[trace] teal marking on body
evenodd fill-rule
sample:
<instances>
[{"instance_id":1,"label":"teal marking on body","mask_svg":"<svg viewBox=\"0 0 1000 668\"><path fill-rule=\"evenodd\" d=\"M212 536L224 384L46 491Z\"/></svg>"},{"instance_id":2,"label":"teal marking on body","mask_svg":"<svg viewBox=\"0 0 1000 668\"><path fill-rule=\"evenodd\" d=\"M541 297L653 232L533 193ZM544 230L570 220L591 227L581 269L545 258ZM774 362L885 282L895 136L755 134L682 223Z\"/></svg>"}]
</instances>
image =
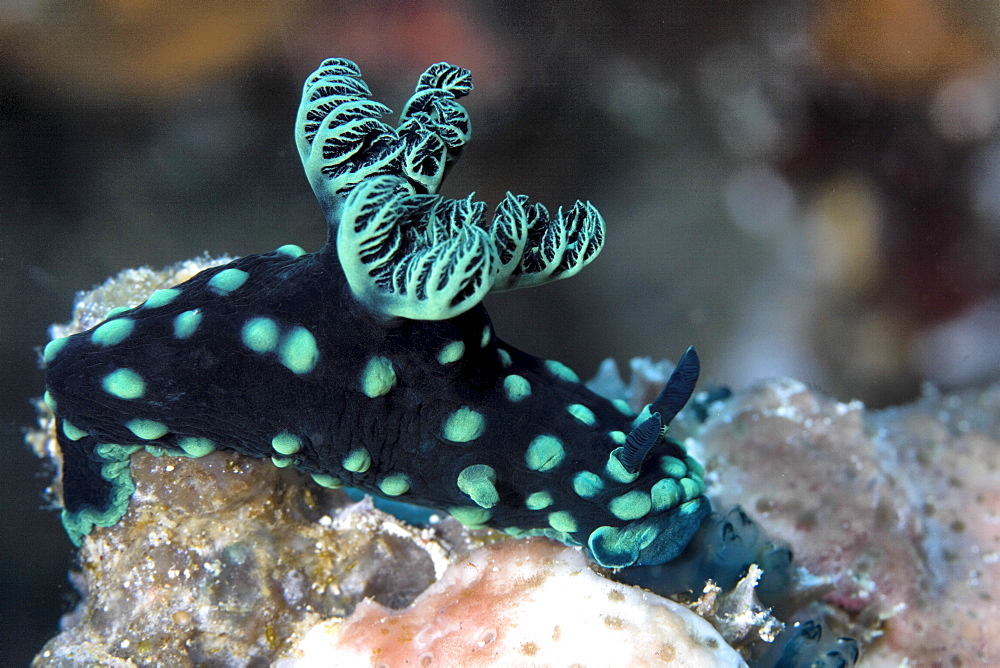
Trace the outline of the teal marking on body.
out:
<instances>
[{"instance_id":1,"label":"teal marking on body","mask_svg":"<svg viewBox=\"0 0 1000 668\"><path fill-rule=\"evenodd\" d=\"M489 510L473 506L457 506L448 509L449 514L462 524L468 528L481 528L491 519L491 514Z\"/></svg>"},{"instance_id":2,"label":"teal marking on body","mask_svg":"<svg viewBox=\"0 0 1000 668\"><path fill-rule=\"evenodd\" d=\"M134 322L128 318L119 318L104 323L96 328L91 335L91 342L104 346L109 346L118 344L130 335L134 327Z\"/></svg>"},{"instance_id":3,"label":"teal marking on body","mask_svg":"<svg viewBox=\"0 0 1000 668\"><path fill-rule=\"evenodd\" d=\"M244 345L255 352L262 353L273 351L277 345L279 334L279 328L275 321L267 317L255 317L247 320L242 329L241 336Z\"/></svg>"},{"instance_id":4,"label":"teal marking on body","mask_svg":"<svg viewBox=\"0 0 1000 668\"><path fill-rule=\"evenodd\" d=\"M621 483L632 483L638 476L640 471L631 472L624 468L619 459L624 450L621 446L611 451L605 466L605 473L611 480Z\"/></svg>"},{"instance_id":5,"label":"teal marking on body","mask_svg":"<svg viewBox=\"0 0 1000 668\"><path fill-rule=\"evenodd\" d=\"M672 478L680 479L687 475L688 469L684 462L675 457L665 455L660 457L659 463L661 471Z\"/></svg>"},{"instance_id":6,"label":"teal marking on body","mask_svg":"<svg viewBox=\"0 0 1000 668\"><path fill-rule=\"evenodd\" d=\"M381 356L373 356L362 371L360 379L361 389L366 396L373 398L384 395L389 392L396 382L397 378L391 360Z\"/></svg>"},{"instance_id":7,"label":"teal marking on body","mask_svg":"<svg viewBox=\"0 0 1000 668\"><path fill-rule=\"evenodd\" d=\"M531 385L529 381L520 375L513 374L508 376L504 380L504 390L509 401L516 402L520 401L530 396L532 391Z\"/></svg>"},{"instance_id":8,"label":"teal marking on body","mask_svg":"<svg viewBox=\"0 0 1000 668\"><path fill-rule=\"evenodd\" d=\"M610 512L618 518L624 521L629 521L638 519L648 514L652 506L650 494L637 490L633 490L617 497L611 500L608 505Z\"/></svg>"},{"instance_id":9,"label":"teal marking on body","mask_svg":"<svg viewBox=\"0 0 1000 668\"><path fill-rule=\"evenodd\" d=\"M300 257L306 253L304 249L295 244L287 244L277 248L275 252L289 257L296 258Z\"/></svg>"},{"instance_id":10,"label":"teal marking on body","mask_svg":"<svg viewBox=\"0 0 1000 668\"><path fill-rule=\"evenodd\" d=\"M104 316L106 320L114 317L118 315L127 311L132 310L127 306L119 306L114 308L113 308Z\"/></svg>"},{"instance_id":11,"label":"teal marking on body","mask_svg":"<svg viewBox=\"0 0 1000 668\"><path fill-rule=\"evenodd\" d=\"M574 491L579 496L585 498L591 498L603 491L605 484L602 478L598 475L589 471L580 471L574 475L572 482Z\"/></svg>"},{"instance_id":12,"label":"teal marking on body","mask_svg":"<svg viewBox=\"0 0 1000 668\"><path fill-rule=\"evenodd\" d=\"M278 468L286 468L292 465L294 462L293 458L278 456L272 456L271 460L274 466Z\"/></svg>"},{"instance_id":13,"label":"teal marking on body","mask_svg":"<svg viewBox=\"0 0 1000 668\"><path fill-rule=\"evenodd\" d=\"M613 442L619 445L623 445L626 441L626 435L624 432L615 430L609 432L609 436Z\"/></svg>"},{"instance_id":14,"label":"teal marking on body","mask_svg":"<svg viewBox=\"0 0 1000 668\"><path fill-rule=\"evenodd\" d=\"M139 374L132 370L127 368L120 368L110 373L103 378L102 383L102 388L110 394L119 398L129 400L137 399L143 396L145 392L145 383L143 379Z\"/></svg>"},{"instance_id":15,"label":"teal marking on body","mask_svg":"<svg viewBox=\"0 0 1000 668\"><path fill-rule=\"evenodd\" d=\"M342 461L342 467L346 470L356 473L364 473L371 467L371 458L367 448L361 447L350 452Z\"/></svg>"},{"instance_id":16,"label":"teal marking on body","mask_svg":"<svg viewBox=\"0 0 1000 668\"><path fill-rule=\"evenodd\" d=\"M449 441L461 443L472 441L480 436L485 431L485 419L482 414L466 406L462 406L446 418L442 430L443 437Z\"/></svg>"},{"instance_id":17,"label":"teal marking on body","mask_svg":"<svg viewBox=\"0 0 1000 668\"><path fill-rule=\"evenodd\" d=\"M144 448L137 445L126 446L118 444L100 444L95 447L95 453L101 458L108 461L128 461L131 455Z\"/></svg>"},{"instance_id":18,"label":"teal marking on body","mask_svg":"<svg viewBox=\"0 0 1000 668\"><path fill-rule=\"evenodd\" d=\"M555 360L545 360L544 363L545 368L554 376L568 382L579 383L579 377L574 371L564 364Z\"/></svg>"},{"instance_id":19,"label":"teal marking on body","mask_svg":"<svg viewBox=\"0 0 1000 668\"><path fill-rule=\"evenodd\" d=\"M635 412L631 408L627 401L620 399L613 399L612 403L617 410L624 415L628 417L632 417L635 416Z\"/></svg>"},{"instance_id":20,"label":"teal marking on body","mask_svg":"<svg viewBox=\"0 0 1000 668\"><path fill-rule=\"evenodd\" d=\"M298 453L302 446L302 442L301 438L288 432L281 432L272 438L272 446L275 451L282 455L292 455Z\"/></svg>"},{"instance_id":21,"label":"teal marking on body","mask_svg":"<svg viewBox=\"0 0 1000 668\"><path fill-rule=\"evenodd\" d=\"M51 363L68 341L70 337L61 337L48 342L43 349L43 359L45 363Z\"/></svg>"},{"instance_id":22,"label":"teal marking on body","mask_svg":"<svg viewBox=\"0 0 1000 668\"><path fill-rule=\"evenodd\" d=\"M695 476L703 479L705 474L705 470L702 464L696 459L687 455L684 461L692 476Z\"/></svg>"},{"instance_id":23,"label":"teal marking on body","mask_svg":"<svg viewBox=\"0 0 1000 668\"><path fill-rule=\"evenodd\" d=\"M144 303L143 308L158 308L168 304L174 300L177 296L181 294L181 289L173 288L155 290Z\"/></svg>"},{"instance_id":24,"label":"teal marking on body","mask_svg":"<svg viewBox=\"0 0 1000 668\"><path fill-rule=\"evenodd\" d=\"M296 326L286 334L282 342L278 353L280 362L295 374L300 375L310 372L314 369L318 360L319 353L315 338L311 332L302 326Z\"/></svg>"},{"instance_id":25,"label":"teal marking on body","mask_svg":"<svg viewBox=\"0 0 1000 668\"><path fill-rule=\"evenodd\" d=\"M173 327L175 337L179 339L187 339L193 335L201 322L203 315L199 309L195 309L181 312L174 318Z\"/></svg>"},{"instance_id":26,"label":"teal marking on body","mask_svg":"<svg viewBox=\"0 0 1000 668\"><path fill-rule=\"evenodd\" d=\"M535 437L529 445L525 453L525 461L529 469L537 471L548 471L559 465L565 457L565 452L562 442L555 436L543 434Z\"/></svg>"},{"instance_id":27,"label":"teal marking on body","mask_svg":"<svg viewBox=\"0 0 1000 668\"><path fill-rule=\"evenodd\" d=\"M208 281L207 286L214 293L221 296L226 296L241 287L249 278L249 274L245 271L235 268L230 267L221 271L216 274Z\"/></svg>"},{"instance_id":28,"label":"teal marking on body","mask_svg":"<svg viewBox=\"0 0 1000 668\"><path fill-rule=\"evenodd\" d=\"M496 478L496 471L491 467L482 463L466 467L458 474L457 485L460 490L466 494L479 506L485 508L491 508L499 502L499 496L495 486Z\"/></svg>"},{"instance_id":29,"label":"teal marking on body","mask_svg":"<svg viewBox=\"0 0 1000 668\"><path fill-rule=\"evenodd\" d=\"M393 474L386 477L378 483L379 489L385 494L389 496L398 496L404 494L410 490L410 479L404 474Z\"/></svg>"},{"instance_id":30,"label":"teal marking on body","mask_svg":"<svg viewBox=\"0 0 1000 668\"><path fill-rule=\"evenodd\" d=\"M492 331L491 328L488 324L483 330L480 342L480 347L484 348L490 343Z\"/></svg>"},{"instance_id":31,"label":"teal marking on body","mask_svg":"<svg viewBox=\"0 0 1000 668\"><path fill-rule=\"evenodd\" d=\"M683 504L679 507L679 513L682 515L687 515L691 514L695 512L700 508L701 504L701 499L696 499L687 502Z\"/></svg>"},{"instance_id":32,"label":"teal marking on body","mask_svg":"<svg viewBox=\"0 0 1000 668\"><path fill-rule=\"evenodd\" d=\"M444 346L438 354L437 358L440 364L447 364L455 362L463 357L465 349L465 344L461 341L454 341Z\"/></svg>"},{"instance_id":33,"label":"teal marking on body","mask_svg":"<svg viewBox=\"0 0 1000 668\"><path fill-rule=\"evenodd\" d=\"M676 480L669 478L665 478L660 480L652 486L651 491L652 508L654 512L659 512L666 509L673 508L681 501L682 491Z\"/></svg>"},{"instance_id":34,"label":"teal marking on body","mask_svg":"<svg viewBox=\"0 0 1000 668\"><path fill-rule=\"evenodd\" d=\"M504 368L509 368L512 364L512 359L508 351L498 348L498 357L501 363Z\"/></svg>"},{"instance_id":35,"label":"teal marking on body","mask_svg":"<svg viewBox=\"0 0 1000 668\"><path fill-rule=\"evenodd\" d=\"M57 402L47 389L43 394L43 402L48 408L48 409L54 413L57 412Z\"/></svg>"},{"instance_id":36,"label":"teal marking on body","mask_svg":"<svg viewBox=\"0 0 1000 668\"><path fill-rule=\"evenodd\" d=\"M574 533L577 529L577 524L575 519L571 513L567 511L557 511L549 514L547 519L550 526L555 530L566 533Z\"/></svg>"},{"instance_id":37,"label":"teal marking on body","mask_svg":"<svg viewBox=\"0 0 1000 668\"><path fill-rule=\"evenodd\" d=\"M124 425L138 437L145 440L154 440L163 436L169 432L167 426L157 421L146 419L133 419Z\"/></svg>"},{"instance_id":38,"label":"teal marking on body","mask_svg":"<svg viewBox=\"0 0 1000 668\"><path fill-rule=\"evenodd\" d=\"M216 446L210 439L202 437L184 437L178 440L178 445L189 457L198 458L210 454L216 450Z\"/></svg>"},{"instance_id":39,"label":"teal marking on body","mask_svg":"<svg viewBox=\"0 0 1000 668\"><path fill-rule=\"evenodd\" d=\"M65 436L73 441L78 441L89 434L85 431L78 428L66 420L63 420L62 425L62 429Z\"/></svg>"},{"instance_id":40,"label":"teal marking on body","mask_svg":"<svg viewBox=\"0 0 1000 668\"><path fill-rule=\"evenodd\" d=\"M696 498L704 493L705 489L704 484L691 478L685 477L680 480L679 483L685 500L689 501Z\"/></svg>"},{"instance_id":41,"label":"teal marking on body","mask_svg":"<svg viewBox=\"0 0 1000 668\"><path fill-rule=\"evenodd\" d=\"M546 491L539 491L531 494L526 498L525 503L526 507L532 510L541 510L551 506L554 500L551 494Z\"/></svg>"},{"instance_id":42,"label":"teal marking on body","mask_svg":"<svg viewBox=\"0 0 1000 668\"><path fill-rule=\"evenodd\" d=\"M596 417L592 411L592 410L581 404L572 404L567 407L567 411L575 418L587 426L594 426L596 423Z\"/></svg>"},{"instance_id":43,"label":"teal marking on body","mask_svg":"<svg viewBox=\"0 0 1000 668\"><path fill-rule=\"evenodd\" d=\"M312 473L311 477L315 483L323 487L331 489L338 489L344 486L342 481L332 475L319 473Z\"/></svg>"}]
</instances>

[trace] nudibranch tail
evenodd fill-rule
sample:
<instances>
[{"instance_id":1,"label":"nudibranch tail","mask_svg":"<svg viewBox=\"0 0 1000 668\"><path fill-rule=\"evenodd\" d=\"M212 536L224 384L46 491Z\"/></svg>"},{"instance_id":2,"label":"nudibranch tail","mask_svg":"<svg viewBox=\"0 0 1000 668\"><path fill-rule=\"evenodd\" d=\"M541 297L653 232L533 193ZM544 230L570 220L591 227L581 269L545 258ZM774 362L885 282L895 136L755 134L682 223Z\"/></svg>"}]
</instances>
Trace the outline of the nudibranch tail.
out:
<instances>
[{"instance_id":1,"label":"nudibranch tail","mask_svg":"<svg viewBox=\"0 0 1000 668\"><path fill-rule=\"evenodd\" d=\"M323 487L349 487L446 512L470 526L492 526L514 535L547 535L587 549L596 561L609 568L663 562L679 554L709 511L701 466L663 432L692 394L699 366L693 348L683 356L661 396L638 417L625 407L591 392L567 366L522 352L499 339L481 301L489 291L535 285L573 275L596 257L604 240L604 223L594 205L579 202L554 214L522 195L508 194L487 223L484 204L471 198L445 199L436 191L470 135L469 115L457 101L472 90L469 71L444 63L433 64L421 77L395 129L381 120L389 108L373 100L354 62L331 58L305 81L295 138L305 170L330 225L326 246L312 254L292 245L204 270L185 283L153 293L140 307L112 312L98 327L51 343L45 349L47 403L57 415L57 437L64 454L64 525L76 543L94 526L110 526L123 515L134 486L129 471L129 455L143 448L152 453L201 457L219 448L297 468Z\"/></svg>"}]
</instances>

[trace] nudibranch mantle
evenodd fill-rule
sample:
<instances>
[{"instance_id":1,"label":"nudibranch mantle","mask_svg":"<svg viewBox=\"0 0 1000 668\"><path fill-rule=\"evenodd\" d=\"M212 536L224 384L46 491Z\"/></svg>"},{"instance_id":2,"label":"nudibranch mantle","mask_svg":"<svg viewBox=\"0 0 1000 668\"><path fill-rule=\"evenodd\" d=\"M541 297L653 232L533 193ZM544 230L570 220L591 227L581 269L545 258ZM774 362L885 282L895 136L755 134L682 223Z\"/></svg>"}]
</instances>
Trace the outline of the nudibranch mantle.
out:
<instances>
[{"instance_id":1,"label":"nudibranch mantle","mask_svg":"<svg viewBox=\"0 0 1000 668\"><path fill-rule=\"evenodd\" d=\"M664 432L691 395L699 366L692 348L683 356L662 394L638 416L587 389L567 366L529 355L499 340L481 301L486 292L535 285L573 275L598 255L605 225L593 205L579 202L554 214L523 196L508 195L487 223L481 201L444 199L436 191L470 135L469 115L457 101L472 90L470 72L443 62L425 70L395 129L380 120L390 109L373 100L357 66L347 59L329 59L306 80L296 126L297 145L307 175L329 223L328 243L312 254L293 245L207 269L180 285L155 292L137 308L115 312L93 329L50 342L44 351L48 404L57 415L57 438L63 454L63 523L75 544L95 526L111 526L124 515L134 486L129 471L129 455L145 447L154 452L197 457L221 448L295 467L326 487L346 486L444 511L470 526L493 526L513 535L547 535L585 548L598 563L610 567L663 563L678 555L709 511L700 465Z\"/></svg>"}]
</instances>

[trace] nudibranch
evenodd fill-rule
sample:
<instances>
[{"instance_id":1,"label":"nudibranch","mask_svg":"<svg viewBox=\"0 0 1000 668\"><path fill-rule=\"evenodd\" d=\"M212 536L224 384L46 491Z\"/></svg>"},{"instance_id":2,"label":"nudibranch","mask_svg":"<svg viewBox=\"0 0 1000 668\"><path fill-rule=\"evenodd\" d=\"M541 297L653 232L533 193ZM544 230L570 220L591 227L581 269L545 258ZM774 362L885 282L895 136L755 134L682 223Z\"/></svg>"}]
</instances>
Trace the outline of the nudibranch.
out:
<instances>
[{"instance_id":1,"label":"nudibranch","mask_svg":"<svg viewBox=\"0 0 1000 668\"><path fill-rule=\"evenodd\" d=\"M296 141L304 168L329 224L327 244L313 253L292 244L205 270L181 285L156 291L138 308L116 310L93 329L50 342L45 348L46 402L57 416L57 438L62 451L63 524L76 544L96 526L111 526L124 515L134 486L129 470L129 455L139 450L197 457L219 448L297 468L328 488L345 486L446 512L470 527L492 526L515 536L543 534L586 549L599 564L609 567L664 563L680 553L709 511L701 466L665 433L668 424L689 399L699 371L693 348L684 354L660 397L639 414L589 391L569 368L556 361L536 358L499 340L481 300L488 292L536 285L574 275L599 253L606 228L595 206L580 202L554 213L520 195L506 195L490 221L484 220L484 202L446 199L436 193L470 135L470 117L458 101L472 90L470 71L442 62L429 67L421 76L394 129L380 119L391 111L372 98L357 66L347 59L328 59L306 81L296 124Z\"/></svg>"}]
</instances>

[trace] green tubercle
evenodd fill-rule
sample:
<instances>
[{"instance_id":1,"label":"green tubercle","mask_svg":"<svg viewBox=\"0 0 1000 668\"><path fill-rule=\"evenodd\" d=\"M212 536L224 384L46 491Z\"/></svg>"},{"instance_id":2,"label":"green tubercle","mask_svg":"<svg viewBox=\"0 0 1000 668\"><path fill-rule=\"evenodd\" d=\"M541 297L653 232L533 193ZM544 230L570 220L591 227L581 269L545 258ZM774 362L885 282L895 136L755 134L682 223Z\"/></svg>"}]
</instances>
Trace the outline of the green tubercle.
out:
<instances>
[{"instance_id":1,"label":"green tubercle","mask_svg":"<svg viewBox=\"0 0 1000 668\"><path fill-rule=\"evenodd\" d=\"M492 467L482 464L467 466L458 474L457 485L459 489L470 497L479 506L485 508L491 508L499 502L499 496L495 486L496 478L496 472Z\"/></svg>"},{"instance_id":2,"label":"green tubercle","mask_svg":"<svg viewBox=\"0 0 1000 668\"><path fill-rule=\"evenodd\" d=\"M660 480L652 486L651 491L652 511L657 512L674 507L679 503L682 497L682 491L678 483L674 479L666 478Z\"/></svg>"},{"instance_id":3,"label":"green tubercle","mask_svg":"<svg viewBox=\"0 0 1000 668\"><path fill-rule=\"evenodd\" d=\"M614 442L619 445L623 445L626 441L626 434L621 431L616 430L614 431L610 431L608 435L612 440Z\"/></svg>"},{"instance_id":4,"label":"green tubercle","mask_svg":"<svg viewBox=\"0 0 1000 668\"><path fill-rule=\"evenodd\" d=\"M45 363L49 363L53 360L68 341L70 337L60 337L62 338L55 339L46 344L43 350L43 359Z\"/></svg>"},{"instance_id":5,"label":"green tubercle","mask_svg":"<svg viewBox=\"0 0 1000 668\"><path fill-rule=\"evenodd\" d=\"M343 487L343 482L337 478L329 474L313 473L311 477L315 483L323 487L331 489L338 489Z\"/></svg>"},{"instance_id":6,"label":"green tubercle","mask_svg":"<svg viewBox=\"0 0 1000 668\"><path fill-rule=\"evenodd\" d=\"M622 399L615 399L611 402L617 410L624 415L628 417L634 417L635 413L626 401Z\"/></svg>"},{"instance_id":7,"label":"green tubercle","mask_svg":"<svg viewBox=\"0 0 1000 668\"><path fill-rule=\"evenodd\" d=\"M96 328L91 335L91 341L96 344L104 346L108 346L115 345L126 339L131 333L134 327L134 321L128 318L120 318L108 321Z\"/></svg>"},{"instance_id":8,"label":"green tubercle","mask_svg":"<svg viewBox=\"0 0 1000 668\"><path fill-rule=\"evenodd\" d=\"M142 306L145 308L158 308L168 304L174 300L177 296L181 294L180 290L175 288L159 289L152 293Z\"/></svg>"},{"instance_id":9,"label":"green tubercle","mask_svg":"<svg viewBox=\"0 0 1000 668\"><path fill-rule=\"evenodd\" d=\"M577 529L577 524L575 519L569 511L557 511L549 514L547 519L550 526L557 531L565 533L574 533Z\"/></svg>"},{"instance_id":10,"label":"green tubercle","mask_svg":"<svg viewBox=\"0 0 1000 668\"><path fill-rule=\"evenodd\" d=\"M704 493L705 487L703 483L699 480L697 481L691 478L685 477L680 480L679 483L685 499L689 501L698 497Z\"/></svg>"},{"instance_id":11,"label":"green tubercle","mask_svg":"<svg viewBox=\"0 0 1000 668\"><path fill-rule=\"evenodd\" d=\"M592 411L592 410L581 404L572 404L567 407L567 411L575 418L587 426L594 426L596 423L596 417Z\"/></svg>"},{"instance_id":12,"label":"green tubercle","mask_svg":"<svg viewBox=\"0 0 1000 668\"><path fill-rule=\"evenodd\" d=\"M705 475L705 470L702 464L696 459L687 455L684 460L691 475L703 479Z\"/></svg>"},{"instance_id":13,"label":"green tubercle","mask_svg":"<svg viewBox=\"0 0 1000 668\"><path fill-rule=\"evenodd\" d=\"M88 435L86 431L78 428L66 420L63 420L62 425L62 431L67 438L73 441L77 441Z\"/></svg>"},{"instance_id":14,"label":"green tubercle","mask_svg":"<svg viewBox=\"0 0 1000 668\"><path fill-rule=\"evenodd\" d=\"M460 341L454 341L444 346L438 354L437 359L443 365L455 362L461 359L464 354L465 348L464 342Z\"/></svg>"},{"instance_id":15,"label":"green tubercle","mask_svg":"<svg viewBox=\"0 0 1000 668\"><path fill-rule=\"evenodd\" d=\"M57 404L50 392L46 390L43 394L43 402L53 413L57 412Z\"/></svg>"},{"instance_id":16,"label":"green tubercle","mask_svg":"<svg viewBox=\"0 0 1000 668\"><path fill-rule=\"evenodd\" d=\"M314 369L318 360L319 353L315 338L311 332L302 326L296 326L285 335L278 352L279 360L282 364L294 373L300 375L310 372Z\"/></svg>"},{"instance_id":17,"label":"green tubercle","mask_svg":"<svg viewBox=\"0 0 1000 668\"><path fill-rule=\"evenodd\" d=\"M378 483L379 489L385 494L389 496L398 496L407 493L410 489L410 479L404 474L393 474L386 477Z\"/></svg>"},{"instance_id":18,"label":"green tubercle","mask_svg":"<svg viewBox=\"0 0 1000 668\"><path fill-rule=\"evenodd\" d=\"M611 500L608 507L611 513L616 517L624 521L629 521L638 519L646 515L650 510L652 506L650 495L642 491L637 490L633 490Z\"/></svg>"},{"instance_id":19,"label":"green tubercle","mask_svg":"<svg viewBox=\"0 0 1000 668\"><path fill-rule=\"evenodd\" d=\"M346 470L356 473L364 473L371 467L371 458L367 448L361 447L350 452L342 461L342 467Z\"/></svg>"},{"instance_id":20,"label":"green tubercle","mask_svg":"<svg viewBox=\"0 0 1000 668\"><path fill-rule=\"evenodd\" d=\"M443 426L442 433L443 437L449 441L462 443L471 441L479 437L485 429L485 419L482 414L466 406L463 406L447 417Z\"/></svg>"},{"instance_id":21,"label":"green tubercle","mask_svg":"<svg viewBox=\"0 0 1000 668\"><path fill-rule=\"evenodd\" d=\"M114 317L131 309L127 306L119 306L113 308L104 316L106 320Z\"/></svg>"},{"instance_id":22,"label":"green tubercle","mask_svg":"<svg viewBox=\"0 0 1000 668\"><path fill-rule=\"evenodd\" d=\"M546 491L539 491L531 494L526 498L525 503L526 507L532 510L542 510L552 505L553 501L552 495Z\"/></svg>"},{"instance_id":23,"label":"green tubercle","mask_svg":"<svg viewBox=\"0 0 1000 668\"><path fill-rule=\"evenodd\" d=\"M286 468L290 466L294 463L293 459L288 457L272 456L271 460L274 466L278 468Z\"/></svg>"},{"instance_id":24,"label":"green tubercle","mask_svg":"<svg viewBox=\"0 0 1000 668\"><path fill-rule=\"evenodd\" d=\"M132 370L125 368L120 368L110 373L102 379L102 388L108 393L121 399L130 400L139 398L143 396L145 392L145 383L141 376Z\"/></svg>"},{"instance_id":25,"label":"green tubercle","mask_svg":"<svg viewBox=\"0 0 1000 668\"><path fill-rule=\"evenodd\" d=\"M530 396L532 389L529 381L520 375L513 374L508 376L504 379L504 390L509 401L516 402L520 401Z\"/></svg>"},{"instance_id":26,"label":"green tubercle","mask_svg":"<svg viewBox=\"0 0 1000 668\"><path fill-rule=\"evenodd\" d=\"M217 273L208 281L207 286L214 293L221 296L226 296L241 287L249 278L249 274L245 271L230 267Z\"/></svg>"},{"instance_id":27,"label":"green tubercle","mask_svg":"<svg viewBox=\"0 0 1000 668\"><path fill-rule=\"evenodd\" d=\"M302 442L301 438L288 432L282 432L272 438L272 447L278 454L287 456L295 454L302 448Z\"/></svg>"},{"instance_id":28,"label":"green tubercle","mask_svg":"<svg viewBox=\"0 0 1000 668\"><path fill-rule=\"evenodd\" d=\"M210 439L202 437L184 437L178 440L178 445L189 457L198 458L210 454L216 450L216 446Z\"/></svg>"},{"instance_id":29,"label":"green tubercle","mask_svg":"<svg viewBox=\"0 0 1000 668\"><path fill-rule=\"evenodd\" d=\"M296 258L300 257L306 253L301 247L295 244L287 244L277 248L275 252L292 258Z\"/></svg>"},{"instance_id":30,"label":"green tubercle","mask_svg":"<svg viewBox=\"0 0 1000 668\"><path fill-rule=\"evenodd\" d=\"M449 514L465 526L472 529L481 528L490 520L491 516L490 511L479 507L471 506L457 506L448 509Z\"/></svg>"},{"instance_id":31,"label":"green tubercle","mask_svg":"<svg viewBox=\"0 0 1000 668\"><path fill-rule=\"evenodd\" d=\"M173 327L175 337L179 339L186 339L192 336L197 329L202 319L203 315L199 309L194 309L180 313L174 318Z\"/></svg>"},{"instance_id":32,"label":"green tubercle","mask_svg":"<svg viewBox=\"0 0 1000 668\"><path fill-rule=\"evenodd\" d=\"M277 345L279 336L279 328L275 321L267 317L255 317L248 320L244 325L241 332L242 342L250 349L259 353L266 353L274 350Z\"/></svg>"},{"instance_id":33,"label":"green tubercle","mask_svg":"<svg viewBox=\"0 0 1000 668\"><path fill-rule=\"evenodd\" d=\"M124 425L138 437L145 440L154 440L163 436L170 431L164 424L153 420L145 419L133 419Z\"/></svg>"},{"instance_id":34,"label":"green tubercle","mask_svg":"<svg viewBox=\"0 0 1000 668\"><path fill-rule=\"evenodd\" d=\"M375 356L370 359L362 372L360 381L362 391L367 397L374 398L387 394L395 384L397 379L391 360L381 356Z\"/></svg>"},{"instance_id":35,"label":"green tubercle","mask_svg":"<svg viewBox=\"0 0 1000 668\"><path fill-rule=\"evenodd\" d=\"M497 350L499 359L503 367L507 368L511 367L512 363L512 359L508 351L498 348Z\"/></svg>"},{"instance_id":36,"label":"green tubercle","mask_svg":"<svg viewBox=\"0 0 1000 668\"><path fill-rule=\"evenodd\" d=\"M701 506L702 502L700 498L691 500L685 503L680 506L678 512L682 515L687 515L692 514L698 511Z\"/></svg>"},{"instance_id":37,"label":"green tubercle","mask_svg":"<svg viewBox=\"0 0 1000 668\"><path fill-rule=\"evenodd\" d=\"M582 498L591 498L603 491L605 484L602 478L598 475L589 471L580 471L573 476L573 488L575 493Z\"/></svg>"},{"instance_id":38,"label":"green tubercle","mask_svg":"<svg viewBox=\"0 0 1000 668\"><path fill-rule=\"evenodd\" d=\"M550 435L541 435L534 438L525 452L525 461L529 469L537 471L548 471L559 465L565 457L565 451L562 443L557 437Z\"/></svg>"},{"instance_id":39,"label":"green tubercle","mask_svg":"<svg viewBox=\"0 0 1000 668\"><path fill-rule=\"evenodd\" d=\"M680 479L687 475L688 469L684 462L675 457L665 455L660 457L659 463L662 472L672 478Z\"/></svg>"},{"instance_id":40,"label":"green tubercle","mask_svg":"<svg viewBox=\"0 0 1000 668\"><path fill-rule=\"evenodd\" d=\"M491 328L488 324L483 330L480 342L480 347L484 348L488 345L490 341L492 336L492 332Z\"/></svg>"},{"instance_id":41,"label":"green tubercle","mask_svg":"<svg viewBox=\"0 0 1000 668\"><path fill-rule=\"evenodd\" d=\"M544 363L545 368L554 376L568 382L579 383L579 377L574 371L564 364L555 360L546 360Z\"/></svg>"}]
</instances>

